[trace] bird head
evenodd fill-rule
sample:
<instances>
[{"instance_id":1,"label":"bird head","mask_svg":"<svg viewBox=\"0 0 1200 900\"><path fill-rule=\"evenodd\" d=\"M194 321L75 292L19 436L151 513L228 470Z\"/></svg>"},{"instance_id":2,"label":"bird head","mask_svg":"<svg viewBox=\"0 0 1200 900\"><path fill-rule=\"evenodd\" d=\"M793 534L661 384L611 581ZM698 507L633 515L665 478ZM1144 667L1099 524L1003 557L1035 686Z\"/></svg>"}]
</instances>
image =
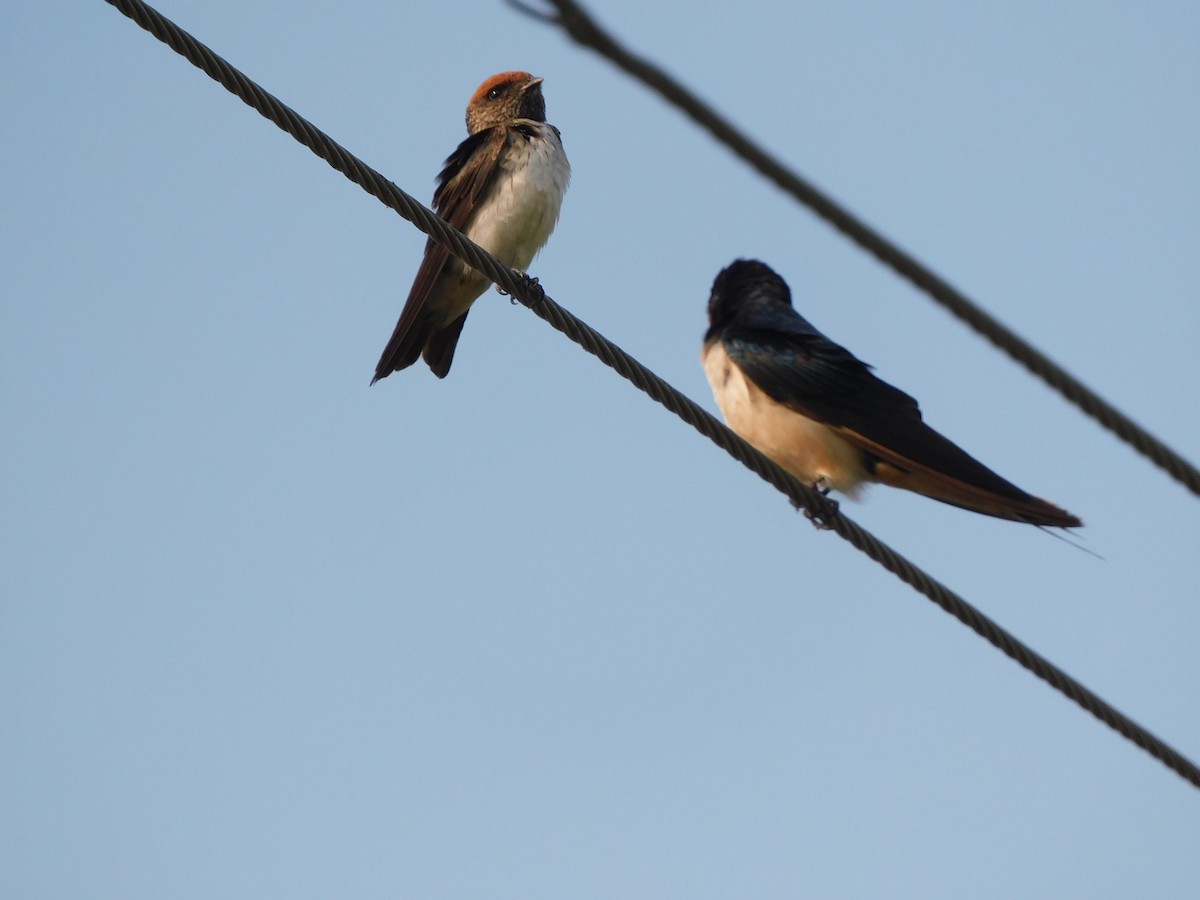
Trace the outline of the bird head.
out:
<instances>
[{"instance_id":1,"label":"bird head","mask_svg":"<svg viewBox=\"0 0 1200 900\"><path fill-rule=\"evenodd\" d=\"M542 78L533 76L524 71L511 71L494 75L481 84L474 94L467 108L466 117L468 131L471 135L499 125L508 125L519 119L526 119L538 122L545 122L545 103L541 88Z\"/></svg>"},{"instance_id":2,"label":"bird head","mask_svg":"<svg viewBox=\"0 0 1200 900\"><path fill-rule=\"evenodd\" d=\"M790 290L782 278L772 269L760 261L743 259L734 262L720 272L714 280L708 306L710 334L715 333L736 318L741 310L748 308L768 309L791 308L792 302Z\"/></svg>"}]
</instances>

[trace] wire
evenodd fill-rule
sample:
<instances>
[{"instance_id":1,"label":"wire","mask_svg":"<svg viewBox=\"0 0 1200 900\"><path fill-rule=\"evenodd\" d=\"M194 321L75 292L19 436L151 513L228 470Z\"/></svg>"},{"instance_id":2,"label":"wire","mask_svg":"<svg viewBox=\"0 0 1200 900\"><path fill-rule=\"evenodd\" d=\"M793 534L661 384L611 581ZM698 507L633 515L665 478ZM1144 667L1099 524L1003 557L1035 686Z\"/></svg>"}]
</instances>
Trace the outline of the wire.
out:
<instances>
[{"instance_id":1,"label":"wire","mask_svg":"<svg viewBox=\"0 0 1200 900\"><path fill-rule=\"evenodd\" d=\"M1014 637L970 604L839 512L836 504L783 470L695 403L551 299L535 281L507 267L255 83L141 0L105 0L180 54L408 221L476 268L550 324L781 491L819 523L831 529L1037 676L1200 789L1200 767Z\"/></svg>"},{"instance_id":2,"label":"wire","mask_svg":"<svg viewBox=\"0 0 1200 900\"><path fill-rule=\"evenodd\" d=\"M546 0L558 9L556 14L541 11L520 0L507 0L508 4L542 23L557 26L580 45L593 50L663 97L772 182L924 292L1087 414L1194 493L1200 496L1200 469L1155 437L936 274L758 145L699 97L659 67L625 49L574 0Z\"/></svg>"}]
</instances>

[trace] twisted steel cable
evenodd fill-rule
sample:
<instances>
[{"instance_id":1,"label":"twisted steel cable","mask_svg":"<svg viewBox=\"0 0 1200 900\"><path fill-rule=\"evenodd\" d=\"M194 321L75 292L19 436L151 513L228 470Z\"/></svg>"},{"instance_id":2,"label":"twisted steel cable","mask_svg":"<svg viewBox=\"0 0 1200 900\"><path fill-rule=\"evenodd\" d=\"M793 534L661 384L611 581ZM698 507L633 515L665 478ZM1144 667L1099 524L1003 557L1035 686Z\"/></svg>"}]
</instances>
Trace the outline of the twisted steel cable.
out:
<instances>
[{"instance_id":1,"label":"twisted steel cable","mask_svg":"<svg viewBox=\"0 0 1200 900\"><path fill-rule=\"evenodd\" d=\"M1200 789L1200 767L1017 639L970 604L838 511L837 504L790 475L731 431L717 419L550 298L535 281L507 267L329 137L141 0L105 0L173 49L390 208L477 269L555 328L693 427L790 498L794 506L805 509L811 518L838 534L1037 676Z\"/></svg>"},{"instance_id":2,"label":"twisted steel cable","mask_svg":"<svg viewBox=\"0 0 1200 900\"><path fill-rule=\"evenodd\" d=\"M597 23L581 5L573 0L547 0L557 11L551 14L537 9L522 0L507 0L508 4L539 21L561 28L573 41L596 52L670 102L765 177L925 293L1088 415L1191 491L1200 496L1200 469L1107 401L935 273L759 146L708 104L658 66L626 49Z\"/></svg>"}]
</instances>

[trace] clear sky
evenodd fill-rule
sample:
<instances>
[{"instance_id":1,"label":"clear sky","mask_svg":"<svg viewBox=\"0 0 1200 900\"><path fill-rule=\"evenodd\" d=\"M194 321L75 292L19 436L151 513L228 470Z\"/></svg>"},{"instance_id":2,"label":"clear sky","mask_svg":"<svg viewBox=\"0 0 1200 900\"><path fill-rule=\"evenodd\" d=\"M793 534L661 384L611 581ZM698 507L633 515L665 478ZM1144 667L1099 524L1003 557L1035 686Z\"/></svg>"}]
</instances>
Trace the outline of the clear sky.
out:
<instances>
[{"instance_id":1,"label":"clear sky","mask_svg":"<svg viewBox=\"0 0 1200 900\"><path fill-rule=\"evenodd\" d=\"M817 532L776 492L524 310L490 291L475 309L445 382L420 365L367 387L421 257L422 235L100 0L1 7L0 370L0 894L10 897L419 897L423 898L1194 897L1200 895L1200 794L832 535ZM1078 539L1103 562L1043 533L879 487L845 511L1193 760L1200 757L1200 501L598 58L493 0L447 4L162 0L159 9L424 202L442 161L462 138L465 102L485 76L516 67L544 76L549 119L560 128L575 172L558 230L531 269L553 297L715 412L698 358L712 276L737 256L759 256L789 280L801 313L920 401L928 421L1010 479L1083 517ZM1192 460L1199 459L1200 7L1192 3L612 3L601 21L688 83L764 143Z\"/></svg>"}]
</instances>

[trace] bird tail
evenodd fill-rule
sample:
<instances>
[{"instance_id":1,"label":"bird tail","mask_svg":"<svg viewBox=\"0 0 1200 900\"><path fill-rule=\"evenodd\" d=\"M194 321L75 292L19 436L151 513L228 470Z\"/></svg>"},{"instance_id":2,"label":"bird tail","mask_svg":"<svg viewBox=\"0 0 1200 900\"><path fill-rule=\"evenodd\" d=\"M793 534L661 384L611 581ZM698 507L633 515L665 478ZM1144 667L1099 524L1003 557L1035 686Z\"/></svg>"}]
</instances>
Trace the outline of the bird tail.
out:
<instances>
[{"instance_id":1,"label":"bird tail","mask_svg":"<svg viewBox=\"0 0 1200 900\"><path fill-rule=\"evenodd\" d=\"M1078 517L1045 500L1026 493L1010 483L1004 482L1010 490L999 491L981 487L917 465L903 468L888 462L880 461L875 467L874 476L879 482L909 490L948 504L995 517L1042 526L1068 527L1080 527L1083 523Z\"/></svg>"},{"instance_id":2,"label":"bird tail","mask_svg":"<svg viewBox=\"0 0 1200 900\"><path fill-rule=\"evenodd\" d=\"M397 325L377 364L371 385L394 372L411 366L420 356L426 341L426 328L420 327L421 323L407 323L402 319Z\"/></svg>"},{"instance_id":3,"label":"bird tail","mask_svg":"<svg viewBox=\"0 0 1200 900\"><path fill-rule=\"evenodd\" d=\"M439 378L444 378L449 372L457 344L468 314L469 310L441 330L433 332L424 343L423 357L435 375Z\"/></svg>"}]
</instances>

